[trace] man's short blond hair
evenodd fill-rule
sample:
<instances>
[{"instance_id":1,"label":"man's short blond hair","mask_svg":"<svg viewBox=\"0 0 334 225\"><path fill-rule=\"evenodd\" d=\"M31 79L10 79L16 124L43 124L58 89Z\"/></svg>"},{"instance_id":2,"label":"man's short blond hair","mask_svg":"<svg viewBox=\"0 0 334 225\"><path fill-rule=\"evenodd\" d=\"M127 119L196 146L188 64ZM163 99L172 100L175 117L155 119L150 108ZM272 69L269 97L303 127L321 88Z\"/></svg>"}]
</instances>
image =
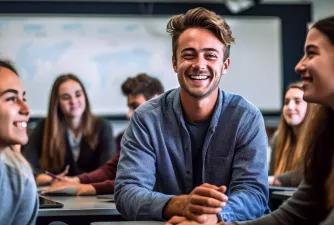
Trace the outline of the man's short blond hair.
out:
<instances>
[{"instance_id":1,"label":"man's short blond hair","mask_svg":"<svg viewBox=\"0 0 334 225\"><path fill-rule=\"evenodd\" d=\"M199 7L194 9L189 10L184 14L180 14L172 17L169 21L167 25L167 31L172 37L172 41L173 57L177 58L176 57L176 52L178 45L178 40L180 36L186 29L191 28L201 28L209 30L211 32L225 45L224 50L224 61L229 57L230 45L234 42L234 38L231 31L229 26L224 19L215 13L204 8Z\"/></svg>"}]
</instances>

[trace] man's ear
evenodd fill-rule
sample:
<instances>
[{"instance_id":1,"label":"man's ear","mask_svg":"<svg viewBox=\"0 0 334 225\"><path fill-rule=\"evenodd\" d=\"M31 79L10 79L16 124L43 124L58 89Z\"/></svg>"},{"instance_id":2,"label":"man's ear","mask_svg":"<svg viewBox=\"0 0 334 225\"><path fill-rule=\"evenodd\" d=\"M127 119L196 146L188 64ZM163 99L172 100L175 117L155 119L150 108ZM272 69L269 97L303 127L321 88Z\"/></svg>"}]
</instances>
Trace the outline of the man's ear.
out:
<instances>
[{"instance_id":1,"label":"man's ear","mask_svg":"<svg viewBox=\"0 0 334 225\"><path fill-rule=\"evenodd\" d=\"M224 61L223 66L222 75L225 75L226 74L228 69L230 65L230 58L228 58Z\"/></svg>"},{"instance_id":2,"label":"man's ear","mask_svg":"<svg viewBox=\"0 0 334 225\"><path fill-rule=\"evenodd\" d=\"M175 73L177 73L177 61L175 56L173 54L172 58L172 62L173 68Z\"/></svg>"}]
</instances>

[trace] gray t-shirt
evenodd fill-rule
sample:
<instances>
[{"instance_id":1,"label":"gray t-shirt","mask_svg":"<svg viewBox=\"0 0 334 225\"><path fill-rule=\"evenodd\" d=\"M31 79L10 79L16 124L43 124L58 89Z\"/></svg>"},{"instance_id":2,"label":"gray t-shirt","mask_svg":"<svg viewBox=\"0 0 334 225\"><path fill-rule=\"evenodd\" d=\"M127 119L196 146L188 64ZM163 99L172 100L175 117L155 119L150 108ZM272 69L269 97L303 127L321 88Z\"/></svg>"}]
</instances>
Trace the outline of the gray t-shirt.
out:
<instances>
[{"instance_id":1,"label":"gray t-shirt","mask_svg":"<svg viewBox=\"0 0 334 225\"><path fill-rule=\"evenodd\" d=\"M193 182L193 186L194 188L202 184L202 170L203 164L202 153L203 145L211 119L205 121L196 123L191 122L187 121L185 123L190 136L191 141L192 163L194 177Z\"/></svg>"},{"instance_id":2,"label":"gray t-shirt","mask_svg":"<svg viewBox=\"0 0 334 225\"><path fill-rule=\"evenodd\" d=\"M19 153L13 153L10 149L0 152L0 188L1 192L0 199L0 223L8 225L35 225L38 212L38 202L36 186L31 169L24 164L15 154L21 154Z\"/></svg>"}]
</instances>

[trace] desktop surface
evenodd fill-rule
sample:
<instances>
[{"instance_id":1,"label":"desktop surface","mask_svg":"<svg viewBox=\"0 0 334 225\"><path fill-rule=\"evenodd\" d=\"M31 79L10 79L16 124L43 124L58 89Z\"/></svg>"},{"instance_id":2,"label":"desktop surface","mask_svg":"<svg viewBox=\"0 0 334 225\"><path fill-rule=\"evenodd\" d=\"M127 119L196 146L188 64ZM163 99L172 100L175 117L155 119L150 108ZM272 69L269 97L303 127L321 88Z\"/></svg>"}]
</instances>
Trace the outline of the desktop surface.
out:
<instances>
[{"instance_id":1,"label":"desktop surface","mask_svg":"<svg viewBox=\"0 0 334 225\"><path fill-rule=\"evenodd\" d=\"M90 224L92 225L162 225L165 223L161 221L116 221L114 222L94 222Z\"/></svg>"},{"instance_id":2,"label":"desktop surface","mask_svg":"<svg viewBox=\"0 0 334 225\"><path fill-rule=\"evenodd\" d=\"M106 199L99 199L95 196L41 196L46 198L60 203L65 206L62 208L51 208L39 209L38 215L39 217L62 216L79 216L86 215L84 216L99 215L109 215L120 216L120 214L117 210L114 202L111 202Z\"/></svg>"}]
</instances>

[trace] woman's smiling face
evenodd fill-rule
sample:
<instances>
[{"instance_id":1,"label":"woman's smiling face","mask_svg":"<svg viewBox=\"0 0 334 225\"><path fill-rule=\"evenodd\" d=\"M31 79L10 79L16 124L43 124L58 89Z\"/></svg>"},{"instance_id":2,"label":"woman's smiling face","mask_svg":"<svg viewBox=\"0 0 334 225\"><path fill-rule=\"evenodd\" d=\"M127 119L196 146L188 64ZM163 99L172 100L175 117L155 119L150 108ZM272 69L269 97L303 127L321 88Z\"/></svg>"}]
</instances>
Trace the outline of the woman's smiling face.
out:
<instances>
[{"instance_id":1,"label":"woman's smiling face","mask_svg":"<svg viewBox=\"0 0 334 225\"><path fill-rule=\"evenodd\" d=\"M29 119L30 110L28 106L26 105L24 95L25 97L25 92L18 76L12 71L6 68L1 67L0 70L0 143L1 147L6 147L10 145L18 144L22 145L28 143L27 128L27 123Z\"/></svg>"}]
</instances>

